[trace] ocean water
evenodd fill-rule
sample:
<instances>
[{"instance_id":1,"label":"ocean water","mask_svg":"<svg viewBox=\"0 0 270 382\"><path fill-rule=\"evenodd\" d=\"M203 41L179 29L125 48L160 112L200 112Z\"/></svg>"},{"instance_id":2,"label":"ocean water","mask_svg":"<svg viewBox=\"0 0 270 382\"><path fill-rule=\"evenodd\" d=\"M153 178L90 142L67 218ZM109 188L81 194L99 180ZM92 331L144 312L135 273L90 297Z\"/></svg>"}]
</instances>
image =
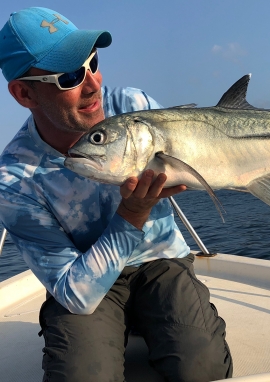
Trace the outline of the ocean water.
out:
<instances>
[{"instance_id":1,"label":"ocean water","mask_svg":"<svg viewBox=\"0 0 270 382\"><path fill-rule=\"evenodd\" d=\"M250 194L246 193L223 190L215 192L227 213L224 214L225 223L224 224L212 201L206 192L202 191L187 191L177 195L175 199L208 250L209 252L230 254L270 260L270 207ZM1 257L0 258L0 281L4 280L28 269L13 243L9 235L7 236ZM195 250L199 250L197 245L178 217L176 217L176 221L184 237L191 249Z\"/></svg>"}]
</instances>

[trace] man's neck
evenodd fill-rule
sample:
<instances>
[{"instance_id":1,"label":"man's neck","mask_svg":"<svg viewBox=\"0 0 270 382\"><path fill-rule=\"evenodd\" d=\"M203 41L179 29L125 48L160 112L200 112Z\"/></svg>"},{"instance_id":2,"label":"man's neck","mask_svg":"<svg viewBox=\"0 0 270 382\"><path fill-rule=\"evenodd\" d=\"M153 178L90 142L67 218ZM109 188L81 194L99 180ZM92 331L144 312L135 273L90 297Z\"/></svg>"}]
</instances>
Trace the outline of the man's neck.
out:
<instances>
[{"instance_id":1,"label":"man's neck","mask_svg":"<svg viewBox=\"0 0 270 382\"><path fill-rule=\"evenodd\" d=\"M79 140L84 133L80 132L74 132L66 131L54 128L52 128L49 123L44 129L43 124L36 120L36 118L34 117L37 130L42 140L61 153L67 155L68 150Z\"/></svg>"}]
</instances>

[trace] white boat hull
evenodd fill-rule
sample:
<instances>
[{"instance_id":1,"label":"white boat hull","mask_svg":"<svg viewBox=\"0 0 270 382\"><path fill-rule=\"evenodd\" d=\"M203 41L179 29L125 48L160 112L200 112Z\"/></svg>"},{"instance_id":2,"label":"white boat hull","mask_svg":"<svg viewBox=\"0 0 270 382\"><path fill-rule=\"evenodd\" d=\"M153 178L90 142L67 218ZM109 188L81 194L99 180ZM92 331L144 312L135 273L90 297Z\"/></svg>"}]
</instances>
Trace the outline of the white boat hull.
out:
<instances>
[{"instance_id":1,"label":"white boat hull","mask_svg":"<svg viewBox=\"0 0 270 382\"><path fill-rule=\"evenodd\" d=\"M211 300L216 306L220 315L224 318L227 324L227 338L232 354L234 362L234 381L245 382L270 382L270 261L220 254L213 258L196 258L195 267L197 276L209 288L211 295ZM41 381L43 373L41 368L42 356L43 338L39 338L37 334L40 329L38 323L38 315L40 306L45 298L45 289L30 271L26 271L5 281L0 284L0 380L7 382L34 382ZM137 336L130 336L126 354L126 382L163 381L161 377L147 365L147 348L142 338Z\"/></svg>"}]
</instances>

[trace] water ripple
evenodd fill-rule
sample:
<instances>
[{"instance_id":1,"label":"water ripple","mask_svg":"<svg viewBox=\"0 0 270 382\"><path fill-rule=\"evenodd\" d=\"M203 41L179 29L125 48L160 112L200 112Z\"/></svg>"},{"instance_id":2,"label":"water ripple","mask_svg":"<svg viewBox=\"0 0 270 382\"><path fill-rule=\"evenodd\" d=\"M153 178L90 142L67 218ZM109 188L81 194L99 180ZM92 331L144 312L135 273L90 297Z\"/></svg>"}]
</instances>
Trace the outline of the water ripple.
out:
<instances>
[{"instance_id":1,"label":"water ripple","mask_svg":"<svg viewBox=\"0 0 270 382\"><path fill-rule=\"evenodd\" d=\"M193 191L181 193L175 197L175 199L195 230L210 252L218 252L264 259L270 259L269 245L270 243L270 207L249 193L245 193L225 190L216 191L216 193L226 212L224 215L225 223L223 223L212 201L206 193L202 191ZM195 250L198 250L198 246L177 216L176 221L190 247Z\"/></svg>"}]
</instances>

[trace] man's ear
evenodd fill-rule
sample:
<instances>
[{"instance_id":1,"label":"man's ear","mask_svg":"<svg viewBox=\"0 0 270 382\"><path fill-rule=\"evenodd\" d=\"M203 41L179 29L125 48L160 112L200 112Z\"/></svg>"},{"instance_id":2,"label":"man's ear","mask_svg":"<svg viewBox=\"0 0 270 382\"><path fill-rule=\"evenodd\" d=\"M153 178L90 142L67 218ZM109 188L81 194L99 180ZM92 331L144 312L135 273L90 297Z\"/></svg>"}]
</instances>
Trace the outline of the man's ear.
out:
<instances>
[{"instance_id":1,"label":"man's ear","mask_svg":"<svg viewBox=\"0 0 270 382\"><path fill-rule=\"evenodd\" d=\"M24 81L17 80L13 80L8 83L8 88L10 93L16 100L19 104L25 107L30 109L36 107L38 104L36 100L35 93L34 89L28 84Z\"/></svg>"}]
</instances>

